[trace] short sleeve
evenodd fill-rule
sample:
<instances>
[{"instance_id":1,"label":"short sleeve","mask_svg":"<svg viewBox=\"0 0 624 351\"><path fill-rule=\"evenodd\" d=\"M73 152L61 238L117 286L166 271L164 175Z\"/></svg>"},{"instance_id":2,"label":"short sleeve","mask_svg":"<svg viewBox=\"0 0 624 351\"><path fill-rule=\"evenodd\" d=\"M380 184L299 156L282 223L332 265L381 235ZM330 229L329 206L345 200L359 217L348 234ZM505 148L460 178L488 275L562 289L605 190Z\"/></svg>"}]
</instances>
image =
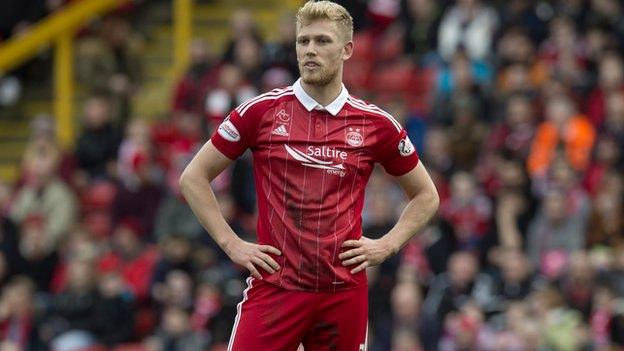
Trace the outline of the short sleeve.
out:
<instances>
[{"instance_id":1,"label":"short sleeve","mask_svg":"<svg viewBox=\"0 0 624 351\"><path fill-rule=\"evenodd\" d=\"M222 153L230 159L235 160L245 152L245 150L253 145L252 120L248 117L241 117L236 110L232 110L230 113L219 126L212 135L211 140L212 144Z\"/></svg>"},{"instance_id":2,"label":"short sleeve","mask_svg":"<svg viewBox=\"0 0 624 351\"><path fill-rule=\"evenodd\" d=\"M377 157L375 157L388 173L394 176L400 176L406 174L418 165L419 159L415 148L409 138L405 129L399 129L393 124L384 124L380 132L380 136L378 144Z\"/></svg>"}]
</instances>

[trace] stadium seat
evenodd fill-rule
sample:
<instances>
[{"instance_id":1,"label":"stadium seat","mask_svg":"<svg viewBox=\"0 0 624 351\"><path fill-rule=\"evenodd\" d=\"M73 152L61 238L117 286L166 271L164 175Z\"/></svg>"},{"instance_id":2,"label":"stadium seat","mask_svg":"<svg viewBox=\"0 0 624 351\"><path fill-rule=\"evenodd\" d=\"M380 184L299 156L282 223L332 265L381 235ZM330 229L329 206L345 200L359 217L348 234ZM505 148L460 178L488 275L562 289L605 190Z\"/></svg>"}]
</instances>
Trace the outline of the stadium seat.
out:
<instances>
[{"instance_id":1,"label":"stadium seat","mask_svg":"<svg viewBox=\"0 0 624 351\"><path fill-rule=\"evenodd\" d=\"M374 60L384 62L394 60L402 55L403 51L403 37L399 35L385 35L379 42L378 46L375 51L376 56Z\"/></svg>"},{"instance_id":2,"label":"stadium seat","mask_svg":"<svg viewBox=\"0 0 624 351\"><path fill-rule=\"evenodd\" d=\"M372 62L374 58L375 54L375 38L373 34L367 31L363 31L358 33L354 33L353 39L355 43L353 53L351 60L355 61L364 60L362 61Z\"/></svg>"},{"instance_id":3,"label":"stadium seat","mask_svg":"<svg viewBox=\"0 0 624 351\"><path fill-rule=\"evenodd\" d=\"M404 61L378 67L373 73L370 82L370 86L375 88L377 91L381 91L385 93L403 93L413 90L414 76L416 71L414 65L408 61Z\"/></svg>"},{"instance_id":4,"label":"stadium seat","mask_svg":"<svg viewBox=\"0 0 624 351\"><path fill-rule=\"evenodd\" d=\"M79 351L107 351L107 349L105 346L97 345L98 346L93 346L85 348L80 349Z\"/></svg>"},{"instance_id":5,"label":"stadium seat","mask_svg":"<svg viewBox=\"0 0 624 351\"><path fill-rule=\"evenodd\" d=\"M130 344L124 344L116 346L112 351L149 351L146 347L139 343L132 343Z\"/></svg>"},{"instance_id":6,"label":"stadium seat","mask_svg":"<svg viewBox=\"0 0 624 351\"><path fill-rule=\"evenodd\" d=\"M369 81L372 68L372 64L370 61L359 59L350 59L344 67L343 78L344 83L348 89L353 90L357 90L362 89L368 86Z\"/></svg>"}]
</instances>

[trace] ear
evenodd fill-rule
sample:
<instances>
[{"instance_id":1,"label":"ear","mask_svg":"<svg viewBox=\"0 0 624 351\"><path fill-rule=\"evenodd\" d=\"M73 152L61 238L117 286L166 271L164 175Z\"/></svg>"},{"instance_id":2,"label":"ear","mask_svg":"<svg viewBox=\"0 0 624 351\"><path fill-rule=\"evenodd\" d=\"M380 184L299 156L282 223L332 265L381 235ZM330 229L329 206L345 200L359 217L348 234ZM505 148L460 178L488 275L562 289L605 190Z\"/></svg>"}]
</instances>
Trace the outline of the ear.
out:
<instances>
[{"instance_id":1,"label":"ear","mask_svg":"<svg viewBox=\"0 0 624 351\"><path fill-rule=\"evenodd\" d=\"M345 61L349 59L352 56L353 52L354 44L352 40L344 44L344 48L342 57L343 61Z\"/></svg>"}]
</instances>

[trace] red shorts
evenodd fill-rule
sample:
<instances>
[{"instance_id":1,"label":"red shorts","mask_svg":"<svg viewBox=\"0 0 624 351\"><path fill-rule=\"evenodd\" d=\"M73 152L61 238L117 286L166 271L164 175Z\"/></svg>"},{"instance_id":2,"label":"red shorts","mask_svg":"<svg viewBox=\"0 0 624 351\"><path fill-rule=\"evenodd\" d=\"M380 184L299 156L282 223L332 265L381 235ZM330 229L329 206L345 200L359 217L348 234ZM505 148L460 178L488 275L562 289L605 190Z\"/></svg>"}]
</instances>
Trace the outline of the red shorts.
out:
<instances>
[{"instance_id":1,"label":"red shorts","mask_svg":"<svg viewBox=\"0 0 624 351\"><path fill-rule=\"evenodd\" d=\"M350 290L335 292L314 292L285 290L264 281L253 278L247 278L248 287L245 291L243 301L237 305L237 314L227 351L296 351L301 343L306 351L328 350L335 351L366 351L368 311L368 292L366 286Z\"/></svg>"}]
</instances>

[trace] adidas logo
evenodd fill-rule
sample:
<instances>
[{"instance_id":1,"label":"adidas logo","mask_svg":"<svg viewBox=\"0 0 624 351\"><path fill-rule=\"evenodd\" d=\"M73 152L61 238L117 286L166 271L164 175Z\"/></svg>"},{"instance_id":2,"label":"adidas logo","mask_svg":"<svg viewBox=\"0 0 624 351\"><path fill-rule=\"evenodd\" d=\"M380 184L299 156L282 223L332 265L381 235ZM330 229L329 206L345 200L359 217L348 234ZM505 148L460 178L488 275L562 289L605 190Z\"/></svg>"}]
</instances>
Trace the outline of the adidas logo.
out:
<instances>
[{"instance_id":1,"label":"adidas logo","mask_svg":"<svg viewBox=\"0 0 624 351\"><path fill-rule=\"evenodd\" d=\"M289 136L289 134L287 130L284 125L280 125L279 127L275 128L272 132L272 134L282 136Z\"/></svg>"}]
</instances>

